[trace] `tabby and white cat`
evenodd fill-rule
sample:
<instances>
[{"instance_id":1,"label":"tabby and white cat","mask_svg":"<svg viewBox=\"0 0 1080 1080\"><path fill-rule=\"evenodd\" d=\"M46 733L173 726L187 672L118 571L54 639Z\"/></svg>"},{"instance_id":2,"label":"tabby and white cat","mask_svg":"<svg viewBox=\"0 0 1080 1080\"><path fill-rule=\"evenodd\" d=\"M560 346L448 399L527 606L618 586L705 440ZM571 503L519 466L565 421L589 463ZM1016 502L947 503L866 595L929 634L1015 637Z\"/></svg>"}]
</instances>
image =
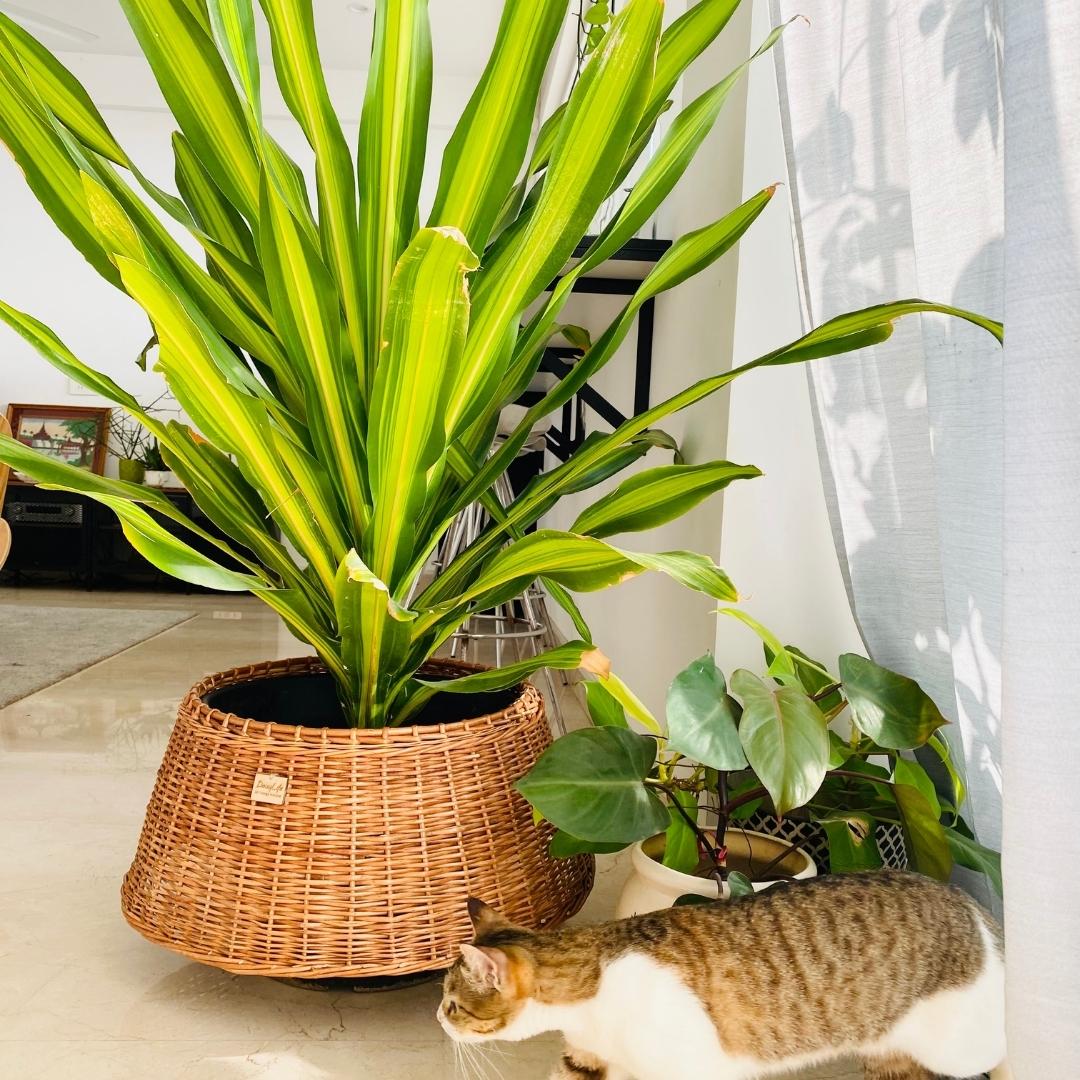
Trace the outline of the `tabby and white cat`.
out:
<instances>
[{"instance_id":1,"label":"tabby and white cat","mask_svg":"<svg viewBox=\"0 0 1080 1080\"><path fill-rule=\"evenodd\" d=\"M962 892L911 873L883 871L830 877L779 886L757 896L706 905L673 908L601 925L536 932L514 927L481 901L469 901L476 936L447 974L438 1019L452 1039L463 1042L522 1039L556 1029L566 1036L566 1053L552 1077L564 1080L741 1080L772 1075L848 1055L860 1056L873 1080L923 1080L929 1076L970 1077L1001 1065L1005 1056L1003 963L1000 932L990 917Z\"/></svg>"}]
</instances>

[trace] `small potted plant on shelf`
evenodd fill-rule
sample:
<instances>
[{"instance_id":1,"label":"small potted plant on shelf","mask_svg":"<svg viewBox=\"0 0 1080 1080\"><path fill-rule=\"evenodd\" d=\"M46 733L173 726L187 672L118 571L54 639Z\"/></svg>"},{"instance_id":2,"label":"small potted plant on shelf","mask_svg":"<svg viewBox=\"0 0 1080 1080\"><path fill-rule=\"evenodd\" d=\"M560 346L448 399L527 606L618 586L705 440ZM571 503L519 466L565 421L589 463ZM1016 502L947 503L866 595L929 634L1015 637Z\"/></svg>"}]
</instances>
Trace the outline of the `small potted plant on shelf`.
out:
<instances>
[{"instance_id":1,"label":"small potted plant on shelf","mask_svg":"<svg viewBox=\"0 0 1080 1080\"><path fill-rule=\"evenodd\" d=\"M146 454L149 447L150 433L143 425L129 415L118 410L112 410L110 414L108 452L117 458L118 476L123 481L136 484L144 482L146 469Z\"/></svg>"},{"instance_id":2,"label":"small potted plant on shelf","mask_svg":"<svg viewBox=\"0 0 1080 1080\"><path fill-rule=\"evenodd\" d=\"M817 871L803 831L785 835L782 825L793 817L824 833L820 853L835 873L882 867L876 832L884 824L901 832L911 866L944 881L955 863L986 873L1000 891L998 854L978 844L960 814L965 789L939 730L947 721L916 682L853 653L841 657L839 679L797 649L783 646L770 634L740 612L766 639L767 671L764 677L739 669L727 680L709 654L690 664L670 685L664 727L637 701L631 713L646 732L632 731L624 707L609 693L602 678L585 686L593 727L562 736L518 785L541 816L558 827L551 853L613 852L633 844L631 876L616 909L619 917L668 905L683 896L724 897L734 891L765 888L779 880L813 876ZM949 779L949 796L940 795L926 769L910 752L925 748L934 754ZM746 819L764 808L770 813L754 830ZM847 729L842 736L832 728L847 714Z\"/></svg>"},{"instance_id":3,"label":"small potted plant on shelf","mask_svg":"<svg viewBox=\"0 0 1080 1080\"><path fill-rule=\"evenodd\" d=\"M145 483L150 486L160 488L174 488L181 485L175 472L170 469L161 451L160 445L157 439L153 438L148 443L143 452L143 461L145 468Z\"/></svg>"},{"instance_id":4,"label":"small potted plant on shelf","mask_svg":"<svg viewBox=\"0 0 1080 1080\"><path fill-rule=\"evenodd\" d=\"M428 3L401 0L380 3L357 147L350 148L326 90L311 0L261 0L280 91L314 152L315 193L264 123L253 0L120 0L175 120L176 195L145 180L73 74L13 20L0 13L0 135L47 212L96 270L146 310L158 339L155 365L189 422L154 418L116 381L84 364L36 318L0 303L0 316L63 373L111 400L146 426L216 536L154 488L88 475L0 438L0 456L39 482L81 492L114 510L135 550L172 576L218 589L252 592L317 655L224 672L199 682L182 704L121 899L126 918L151 940L233 971L306 977L398 975L447 965L457 953L469 893L491 897L511 920L552 925L579 907L591 886L592 859L551 860L526 803L508 790L551 742L539 693L524 680L540 667L604 666L571 593L602 589L649 569L719 600L736 601L736 588L713 561L697 553L625 551L605 538L666 523L755 468L722 461L650 467L594 501L567 532L544 529L542 519L565 494L587 491L670 440L656 426L753 369L848 353L888 339L897 318L932 311L969 320L1001 338L999 323L926 300L902 300L834 318L793 342L695 384L584 443L503 506L492 490L542 419L563 408L616 354L644 304L710 266L737 243L773 198L775 185L672 244L611 323L491 452L500 414L534 379L574 285L638 235L689 166L747 64L679 110L652 156L635 170L684 71L722 33L738 2L698 2L665 28L663 0L630 0L608 24L565 103L534 130L545 70L566 18L566 0L506 3L490 60L444 150L433 207L422 224L419 205L432 87ZM538 578L575 624L578 639L496 672L435 659L464 621L517 595ZM430 576L431 558L458 515L479 502L489 515L483 535ZM597 237L585 235L599 208L630 174L638 179ZM203 252L202 264L172 234L178 227Z\"/></svg>"}]
</instances>

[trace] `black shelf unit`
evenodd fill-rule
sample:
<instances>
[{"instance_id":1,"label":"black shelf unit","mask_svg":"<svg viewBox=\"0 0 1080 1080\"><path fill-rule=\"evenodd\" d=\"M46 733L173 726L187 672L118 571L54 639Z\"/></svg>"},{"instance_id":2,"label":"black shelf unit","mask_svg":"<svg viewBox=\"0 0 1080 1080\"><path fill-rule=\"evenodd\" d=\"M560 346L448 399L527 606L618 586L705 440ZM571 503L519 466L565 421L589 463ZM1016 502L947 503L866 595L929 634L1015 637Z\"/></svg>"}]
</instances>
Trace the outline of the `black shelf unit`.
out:
<instances>
[{"instance_id":1,"label":"black shelf unit","mask_svg":"<svg viewBox=\"0 0 1080 1080\"><path fill-rule=\"evenodd\" d=\"M671 240L643 238L633 238L595 271L575 281L572 293L584 294L633 296L644 279L645 273L618 274L603 272L607 264L640 263L651 267L671 246ZM565 462L585 438L585 407L589 408L615 429L629 418L587 382L563 408L560 418L547 433L547 445L553 455ZM645 411L650 407L655 299L648 299L638 311L634 377L633 416ZM577 350L563 346L550 346L545 353L540 369L563 379L572 368L571 358L577 355ZM575 259L583 256L595 238L590 236L579 243L574 253ZM560 279L556 278L548 288L555 288Z\"/></svg>"},{"instance_id":2,"label":"black shelf unit","mask_svg":"<svg viewBox=\"0 0 1080 1080\"><path fill-rule=\"evenodd\" d=\"M18 585L50 580L96 588L148 587L193 592L212 591L178 581L149 563L129 544L114 513L86 496L62 491L52 491L14 482L9 486L3 512L12 532L12 549L0 577L2 584ZM224 538L223 534L209 521L185 490L164 490L164 494L186 515L209 533ZM201 537L186 535L185 542L225 565L230 565L223 553ZM243 570L238 563L229 568Z\"/></svg>"}]
</instances>

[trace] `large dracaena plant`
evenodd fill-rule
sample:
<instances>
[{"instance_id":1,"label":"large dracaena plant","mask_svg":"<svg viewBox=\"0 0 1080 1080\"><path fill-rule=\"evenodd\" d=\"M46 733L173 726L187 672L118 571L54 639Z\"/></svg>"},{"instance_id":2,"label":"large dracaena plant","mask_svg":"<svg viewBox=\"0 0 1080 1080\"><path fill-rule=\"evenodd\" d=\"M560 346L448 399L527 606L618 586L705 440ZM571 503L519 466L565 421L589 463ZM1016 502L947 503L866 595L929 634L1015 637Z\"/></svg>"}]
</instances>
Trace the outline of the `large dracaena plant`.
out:
<instances>
[{"instance_id":1,"label":"large dracaena plant","mask_svg":"<svg viewBox=\"0 0 1080 1080\"><path fill-rule=\"evenodd\" d=\"M509 598L538 576L572 616L581 638L525 664L457 680L442 689L475 691L511 685L540 665L572 668L597 657L570 592L603 588L645 570L660 571L718 600L737 599L731 581L708 559L688 551L647 554L621 550L603 537L661 524L754 469L721 462L659 466L633 476L584 512L570 532L527 531L563 495L606 479L667 439L653 426L753 368L845 353L886 339L897 316L928 310L960 315L1000 335L997 323L917 299L884 305L831 320L792 344L690 387L608 433L592 435L565 464L538 478L504 509L490 489L540 419L560 406L615 354L642 303L712 264L742 236L774 194L767 188L721 219L676 240L614 321L586 350L571 374L534 406L494 454L489 453L500 411L534 376L574 282L634 237L683 174L748 62L680 110L614 218L546 297L603 202L621 185L650 140L681 74L721 32L740 0L702 0L662 32L663 0L631 0L611 24L568 99L531 138L542 76L567 9L566 0L507 3L489 62L444 152L433 209L422 227L418 211L433 70L426 0L380 1L355 161L332 107L318 56L311 0L262 0L279 89L314 153L314 206L301 171L264 128L252 0L119 0L180 129L173 138L178 197L151 183L117 143L83 87L48 51L10 19L0 16L0 134L52 219L100 273L145 309L161 345L158 367L192 426L150 416L127 391L74 356L47 326L3 304L0 316L65 374L128 411L152 432L167 462L227 541L210 536L158 492L50 463L9 438L0 442L0 456L42 484L82 492L115 510L132 545L162 570L192 583L255 593L316 650L337 683L350 724L372 726L408 721L435 691L416 671L472 613ZM431 584L421 574L454 515L478 499L490 510L491 527ZM189 232L205 254L202 264L172 238L176 225ZM191 546L193 536L221 551L218 559Z\"/></svg>"}]
</instances>

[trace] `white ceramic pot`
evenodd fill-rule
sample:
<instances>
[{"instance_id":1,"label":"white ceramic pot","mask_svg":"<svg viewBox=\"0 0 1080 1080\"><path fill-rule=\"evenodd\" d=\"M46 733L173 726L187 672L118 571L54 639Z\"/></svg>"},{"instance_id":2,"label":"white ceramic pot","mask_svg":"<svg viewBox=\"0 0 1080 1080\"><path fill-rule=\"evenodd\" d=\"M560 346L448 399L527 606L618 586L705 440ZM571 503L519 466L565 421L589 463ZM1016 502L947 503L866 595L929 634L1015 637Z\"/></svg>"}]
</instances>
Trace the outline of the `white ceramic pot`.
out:
<instances>
[{"instance_id":1,"label":"white ceramic pot","mask_svg":"<svg viewBox=\"0 0 1080 1080\"><path fill-rule=\"evenodd\" d=\"M173 488L180 487L179 481L175 473L170 470L146 470L144 479L144 483L148 486L163 488Z\"/></svg>"},{"instance_id":2,"label":"white ceramic pot","mask_svg":"<svg viewBox=\"0 0 1080 1080\"><path fill-rule=\"evenodd\" d=\"M680 895L693 894L713 899L726 898L730 894L725 883L722 895L717 881L679 872L665 866L659 861L663 854L665 836L660 835L635 844L631 850L631 872L616 907L616 917L621 918L669 907ZM734 856L749 857L752 853L755 863L761 865L770 861L786 849L789 853L781 864L785 872L797 879L805 879L817 876L817 866L806 853L775 837L747 830L730 830L726 838L729 852ZM755 883L754 891L763 891L776 882Z\"/></svg>"}]
</instances>

